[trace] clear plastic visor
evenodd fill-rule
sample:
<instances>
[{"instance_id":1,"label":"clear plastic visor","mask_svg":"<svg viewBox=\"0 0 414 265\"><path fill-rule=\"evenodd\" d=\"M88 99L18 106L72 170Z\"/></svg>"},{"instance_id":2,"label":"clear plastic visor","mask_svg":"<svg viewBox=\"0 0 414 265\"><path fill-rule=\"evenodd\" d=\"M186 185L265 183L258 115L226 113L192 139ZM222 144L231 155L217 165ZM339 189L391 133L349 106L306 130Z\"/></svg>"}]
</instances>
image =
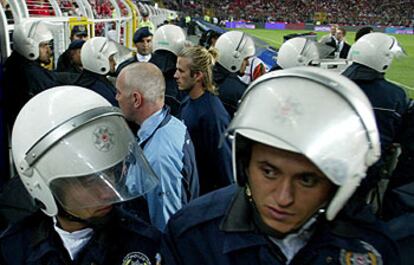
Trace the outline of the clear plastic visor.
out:
<instances>
[{"instance_id":1,"label":"clear plastic visor","mask_svg":"<svg viewBox=\"0 0 414 265\"><path fill-rule=\"evenodd\" d=\"M391 52L395 58L400 59L405 58L407 55L406 51L404 49L400 44L396 38L394 37L392 37L393 41L391 44L390 50Z\"/></svg>"},{"instance_id":2,"label":"clear plastic visor","mask_svg":"<svg viewBox=\"0 0 414 265\"><path fill-rule=\"evenodd\" d=\"M124 159L113 166L104 170L98 171L92 174L84 175L77 177L60 177L51 181L50 188L56 200L67 210L73 210L105 206L129 200L145 194L154 188L158 183L158 179L149 165L143 154L142 149L135 143L130 143L129 150ZM90 163L89 167L94 167Z\"/></svg>"}]
</instances>

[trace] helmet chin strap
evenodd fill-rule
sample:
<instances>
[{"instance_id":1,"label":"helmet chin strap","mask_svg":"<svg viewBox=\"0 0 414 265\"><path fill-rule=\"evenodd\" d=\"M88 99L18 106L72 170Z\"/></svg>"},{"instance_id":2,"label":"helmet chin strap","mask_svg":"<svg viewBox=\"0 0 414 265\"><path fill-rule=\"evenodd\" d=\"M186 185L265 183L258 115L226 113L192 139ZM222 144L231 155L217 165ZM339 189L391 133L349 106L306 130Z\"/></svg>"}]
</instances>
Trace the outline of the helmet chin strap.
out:
<instances>
[{"instance_id":1,"label":"helmet chin strap","mask_svg":"<svg viewBox=\"0 0 414 265\"><path fill-rule=\"evenodd\" d=\"M58 202L58 216L72 222L76 222L79 223L84 224L94 229L98 229L102 227L110 220L112 215L112 211L105 216L103 217L94 217L86 219L81 218L77 216L76 216L63 208Z\"/></svg>"},{"instance_id":2,"label":"helmet chin strap","mask_svg":"<svg viewBox=\"0 0 414 265\"><path fill-rule=\"evenodd\" d=\"M305 220L295 229L291 230L287 233L283 233L276 230L267 225L263 220L257 208L252 196L249 185L247 183L245 189L245 194L249 201L253 211L253 220L255 224L261 232L271 237L281 239L285 238L289 234L298 232L305 226L310 226L316 222L310 222L309 225L306 223L312 219L318 221L322 218L322 216L325 212L326 203L317 209L314 214L312 214L309 218Z\"/></svg>"}]
</instances>

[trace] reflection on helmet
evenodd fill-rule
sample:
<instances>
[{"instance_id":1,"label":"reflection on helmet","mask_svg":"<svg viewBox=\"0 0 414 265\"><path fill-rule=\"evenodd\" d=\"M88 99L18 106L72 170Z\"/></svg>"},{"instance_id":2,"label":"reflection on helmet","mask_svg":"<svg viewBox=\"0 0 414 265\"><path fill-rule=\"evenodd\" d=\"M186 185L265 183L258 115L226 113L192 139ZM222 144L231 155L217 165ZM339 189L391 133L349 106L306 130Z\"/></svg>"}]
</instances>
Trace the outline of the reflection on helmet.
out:
<instances>
[{"instance_id":1,"label":"reflection on helmet","mask_svg":"<svg viewBox=\"0 0 414 265\"><path fill-rule=\"evenodd\" d=\"M126 123L119 109L112 107L109 102L93 91L83 88L71 86L64 86L50 89L43 92L34 97L23 107L16 120L12 135L12 143L13 157L17 167L19 175L26 188L34 199L42 203L44 212L51 216L56 215L58 210L57 202L66 209L77 209L101 206L128 200L144 194L157 185L157 179L150 168ZM130 189L129 183L133 183L138 188Z\"/></svg>"},{"instance_id":2,"label":"reflection on helmet","mask_svg":"<svg viewBox=\"0 0 414 265\"><path fill-rule=\"evenodd\" d=\"M309 65L312 61L320 59L320 57L317 46L316 42L308 39L300 37L296 37L288 40L282 44L278 52L277 58L277 62L279 66L285 69L298 66L305 66Z\"/></svg>"},{"instance_id":3,"label":"reflection on helmet","mask_svg":"<svg viewBox=\"0 0 414 265\"><path fill-rule=\"evenodd\" d=\"M182 50L185 44L186 37L183 30L179 27L175 25L164 25L158 28L155 32L153 38L153 50L155 51L160 50L164 50L169 51L176 55Z\"/></svg>"},{"instance_id":4,"label":"reflection on helmet","mask_svg":"<svg viewBox=\"0 0 414 265\"><path fill-rule=\"evenodd\" d=\"M253 56L255 53L255 46L254 42L251 37L242 32L238 31L231 31L223 34L217 39L215 46L219 52L218 63L230 72L235 73L239 71L244 60L249 57Z\"/></svg>"},{"instance_id":5,"label":"reflection on helmet","mask_svg":"<svg viewBox=\"0 0 414 265\"><path fill-rule=\"evenodd\" d=\"M371 165L379 158L380 152L379 138L374 116L371 105L366 97L355 84L344 77L326 70L307 67L272 72L261 77L250 85L243 97L240 107L229 127L229 132L235 134L233 164L239 184L245 185L246 179L242 170L247 165L239 165L245 161L242 157L237 157L240 153L238 145L239 143L237 135L241 135L251 140L274 147L302 154L312 161L333 183L339 187L337 192L327 208L327 218L331 221L353 193L366 173L367 167Z\"/></svg>"},{"instance_id":6,"label":"reflection on helmet","mask_svg":"<svg viewBox=\"0 0 414 265\"><path fill-rule=\"evenodd\" d=\"M406 55L402 47L394 36L390 36L386 34L377 32L373 32L365 35L360 38L357 42L352 45L350 51L348 55L348 59L360 64L364 65L377 71L382 73L387 71L394 58L397 57L397 58Z\"/></svg>"},{"instance_id":7,"label":"reflection on helmet","mask_svg":"<svg viewBox=\"0 0 414 265\"><path fill-rule=\"evenodd\" d=\"M33 21L25 20L15 26L13 34L13 49L23 56L29 60L35 60L39 58L39 44L43 42L48 42L53 39L53 35L51 31L46 23L41 21Z\"/></svg>"},{"instance_id":8,"label":"reflection on helmet","mask_svg":"<svg viewBox=\"0 0 414 265\"><path fill-rule=\"evenodd\" d=\"M109 57L117 53L117 49L115 44L106 38L102 37L95 37L86 41L81 50L81 61L84 69L88 70L95 73L102 75L106 75L110 70L110 66Z\"/></svg>"}]
</instances>

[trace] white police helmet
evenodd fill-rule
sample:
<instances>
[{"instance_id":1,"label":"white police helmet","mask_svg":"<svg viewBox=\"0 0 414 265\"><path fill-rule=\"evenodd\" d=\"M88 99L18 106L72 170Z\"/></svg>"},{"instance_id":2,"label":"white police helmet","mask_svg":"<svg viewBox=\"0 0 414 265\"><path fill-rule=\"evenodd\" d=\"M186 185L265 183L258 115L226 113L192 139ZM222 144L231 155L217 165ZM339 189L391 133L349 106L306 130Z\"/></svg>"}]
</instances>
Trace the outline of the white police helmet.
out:
<instances>
[{"instance_id":1,"label":"white police helmet","mask_svg":"<svg viewBox=\"0 0 414 265\"><path fill-rule=\"evenodd\" d=\"M405 52L398 42L398 41L394 36L390 36L386 34L377 32L373 32L365 35L360 38L357 42L352 45L350 51L348 55L348 59L360 64L364 65L377 71L382 73L387 71L394 58L397 57L404 56Z\"/></svg>"},{"instance_id":2,"label":"white police helmet","mask_svg":"<svg viewBox=\"0 0 414 265\"><path fill-rule=\"evenodd\" d=\"M98 94L88 89L72 86L62 86L49 89L35 96L22 108L15 122L12 134L12 152L18 173L24 185L34 200L40 203L44 212L50 216L55 216L58 212L58 204L66 210L105 206L118 202L129 200L145 193L157 184L157 180L142 153L121 112Z\"/></svg>"},{"instance_id":3,"label":"white police helmet","mask_svg":"<svg viewBox=\"0 0 414 265\"><path fill-rule=\"evenodd\" d=\"M242 170L247 165L241 165L243 157L237 157L240 140L240 135L257 142L277 148L303 154L319 168L338 188L337 192L327 207L326 215L328 220L332 220L355 191L360 182L365 176L367 168L379 159L380 151L379 136L372 108L367 98L355 84L345 77L324 69L308 67L300 67L268 73L254 81L245 92L238 110L228 129L235 137L233 144L233 165L237 180L240 185L245 185L247 179Z\"/></svg>"},{"instance_id":4,"label":"white police helmet","mask_svg":"<svg viewBox=\"0 0 414 265\"><path fill-rule=\"evenodd\" d=\"M35 60L39 58L39 44L43 42L48 42L53 39L53 35L46 22L38 21L33 21L25 20L15 26L13 34L13 49L23 56L29 60Z\"/></svg>"},{"instance_id":5,"label":"white police helmet","mask_svg":"<svg viewBox=\"0 0 414 265\"><path fill-rule=\"evenodd\" d=\"M102 37L95 37L88 40L84 44L81 49L81 61L84 69L88 70L95 73L102 75L106 75L110 70L110 66L109 57L117 53L118 51L114 44L106 38Z\"/></svg>"},{"instance_id":6,"label":"white police helmet","mask_svg":"<svg viewBox=\"0 0 414 265\"><path fill-rule=\"evenodd\" d=\"M316 42L306 38L300 37L295 37L297 38L292 38L283 43L280 48L277 55L277 64L284 69L287 69L292 67L301 66L307 66L313 61L320 59L318 48Z\"/></svg>"},{"instance_id":7,"label":"white police helmet","mask_svg":"<svg viewBox=\"0 0 414 265\"><path fill-rule=\"evenodd\" d=\"M153 38L153 51L162 50L166 50L171 52L176 55L184 48L186 37L184 32L179 26L173 25L167 24L169 25L164 25L158 28L155 32Z\"/></svg>"},{"instance_id":8,"label":"white police helmet","mask_svg":"<svg viewBox=\"0 0 414 265\"><path fill-rule=\"evenodd\" d=\"M238 72L241 68L242 64L245 59L254 55L255 53L255 45L253 40L246 33L238 31L231 31L223 34L218 38L215 44L215 48L217 49L219 54L217 62L227 70L233 73Z\"/></svg>"}]
</instances>

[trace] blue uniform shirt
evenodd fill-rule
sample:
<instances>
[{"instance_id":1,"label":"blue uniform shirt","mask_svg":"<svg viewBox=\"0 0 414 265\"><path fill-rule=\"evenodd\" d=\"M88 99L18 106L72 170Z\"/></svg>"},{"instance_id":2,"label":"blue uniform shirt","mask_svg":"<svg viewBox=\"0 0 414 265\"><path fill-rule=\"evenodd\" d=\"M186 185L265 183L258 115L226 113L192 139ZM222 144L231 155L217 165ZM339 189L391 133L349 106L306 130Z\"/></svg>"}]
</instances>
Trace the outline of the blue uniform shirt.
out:
<instances>
[{"instance_id":1,"label":"blue uniform shirt","mask_svg":"<svg viewBox=\"0 0 414 265\"><path fill-rule=\"evenodd\" d=\"M199 195L199 185L198 176L195 159L194 148L185 125L176 118L170 115L168 109L165 108L152 115L144 121L137 133L140 145L143 149L144 154L152 168L158 177L160 182L155 189L149 192L146 196L151 223L161 230L163 230L170 216L178 210L184 205Z\"/></svg>"}]
</instances>

